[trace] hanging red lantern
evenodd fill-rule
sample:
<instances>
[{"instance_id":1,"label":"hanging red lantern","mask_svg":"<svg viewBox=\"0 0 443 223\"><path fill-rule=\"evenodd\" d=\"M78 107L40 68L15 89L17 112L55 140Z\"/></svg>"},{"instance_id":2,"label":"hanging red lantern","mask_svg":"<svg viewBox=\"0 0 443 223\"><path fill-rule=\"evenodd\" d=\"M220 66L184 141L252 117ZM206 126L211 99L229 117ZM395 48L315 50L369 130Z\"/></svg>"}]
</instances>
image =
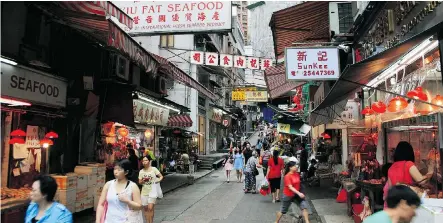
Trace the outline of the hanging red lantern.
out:
<instances>
[{"instance_id":1,"label":"hanging red lantern","mask_svg":"<svg viewBox=\"0 0 443 223\"><path fill-rule=\"evenodd\" d=\"M408 97L413 98L417 100L427 101L428 99L427 95L423 91L422 87L417 87L417 88L413 90L408 92L407 95Z\"/></svg>"},{"instance_id":2,"label":"hanging red lantern","mask_svg":"<svg viewBox=\"0 0 443 223\"><path fill-rule=\"evenodd\" d=\"M22 137L26 136L26 132L24 132L24 131L20 129L17 129L13 131L10 133L10 136L17 137Z\"/></svg>"},{"instance_id":3,"label":"hanging red lantern","mask_svg":"<svg viewBox=\"0 0 443 223\"><path fill-rule=\"evenodd\" d=\"M53 131L48 132L45 136L45 138L53 139L54 138L58 138L59 137L57 133Z\"/></svg>"},{"instance_id":4,"label":"hanging red lantern","mask_svg":"<svg viewBox=\"0 0 443 223\"><path fill-rule=\"evenodd\" d=\"M364 115L373 115L375 113L374 110L373 110L368 106L366 106L362 111L361 113Z\"/></svg>"},{"instance_id":5,"label":"hanging red lantern","mask_svg":"<svg viewBox=\"0 0 443 223\"><path fill-rule=\"evenodd\" d=\"M443 97L440 95L436 95L435 98L432 99L431 103L437 105L439 105L437 106L432 106L433 109L439 109L442 107L437 107L440 106L443 106Z\"/></svg>"},{"instance_id":6,"label":"hanging red lantern","mask_svg":"<svg viewBox=\"0 0 443 223\"><path fill-rule=\"evenodd\" d=\"M9 144L25 144L25 140L23 138L19 138L15 137L16 138L13 138L9 140Z\"/></svg>"},{"instance_id":7,"label":"hanging red lantern","mask_svg":"<svg viewBox=\"0 0 443 223\"><path fill-rule=\"evenodd\" d=\"M120 128L118 130L119 135L123 136L121 137L126 137L129 133L128 129L124 127Z\"/></svg>"},{"instance_id":8,"label":"hanging red lantern","mask_svg":"<svg viewBox=\"0 0 443 223\"><path fill-rule=\"evenodd\" d=\"M379 101L378 102L374 102L371 107L372 107L372 110L377 113L381 114L386 112L387 107L386 106L383 102Z\"/></svg>"},{"instance_id":9,"label":"hanging red lantern","mask_svg":"<svg viewBox=\"0 0 443 223\"><path fill-rule=\"evenodd\" d=\"M404 98L400 97L394 97L394 98L390 100L387 110L390 112L398 112L404 109L408 106L408 103Z\"/></svg>"},{"instance_id":10,"label":"hanging red lantern","mask_svg":"<svg viewBox=\"0 0 443 223\"><path fill-rule=\"evenodd\" d=\"M43 138L45 139L40 140L40 144L42 147L46 147L50 145L53 145L53 141L47 138Z\"/></svg>"},{"instance_id":11,"label":"hanging red lantern","mask_svg":"<svg viewBox=\"0 0 443 223\"><path fill-rule=\"evenodd\" d=\"M326 139L331 139L331 136L329 134L325 133L324 132L323 138Z\"/></svg>"}]
</instances>

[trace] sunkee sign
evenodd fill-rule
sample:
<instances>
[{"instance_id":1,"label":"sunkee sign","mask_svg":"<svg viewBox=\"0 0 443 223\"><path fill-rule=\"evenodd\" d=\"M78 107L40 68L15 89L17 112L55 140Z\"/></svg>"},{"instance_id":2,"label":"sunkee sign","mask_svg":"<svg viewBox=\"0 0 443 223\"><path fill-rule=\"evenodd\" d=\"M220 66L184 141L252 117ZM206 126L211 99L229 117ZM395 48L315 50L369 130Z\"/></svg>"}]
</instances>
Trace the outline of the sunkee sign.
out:
<instances>
[{"instance_id":1,"label":"sunkee sign","mask_svg":"<svg viewBox=\"0 0 443 223\"><path fill-rule=\"evenodd\" d=\"M60 107L66 107L66 101L67 83L61 79L48 74L18 66L13 66L5 63L1 63L1 95L13 98L44 104Z\"/></svg>"},{"instance_id":2,"label":"sunkee sign","mask_svg":"<svg viewBox=\"0 0 443 223\"><path fill-rule=\"evenodd\" d=\"M163 1L113 1L113 3L133 19L134 25L131 30L127 29L124 30L133 35L149 35L159 33L174 33L221 32L231 30L232 12L231 1L200 1L196 2L186 1L177 2Z\"/></svg>"}]
</instances>

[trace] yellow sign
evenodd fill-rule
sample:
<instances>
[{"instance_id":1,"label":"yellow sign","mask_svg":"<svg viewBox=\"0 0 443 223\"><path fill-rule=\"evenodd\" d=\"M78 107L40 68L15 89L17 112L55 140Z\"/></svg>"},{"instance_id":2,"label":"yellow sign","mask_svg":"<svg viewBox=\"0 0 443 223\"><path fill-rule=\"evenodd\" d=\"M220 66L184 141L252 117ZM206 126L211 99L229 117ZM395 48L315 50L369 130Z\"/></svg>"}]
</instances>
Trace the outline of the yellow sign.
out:
<instances>
[{"instance_id":1,"label":"yellow sign","mask_svg":"<svg viewBox=\"0 0 443 223\"><path fill-rule=\"evenodd\" d=\"M244 95L246 95L244 91L232 91L232 101L245 101L246 96Z\"/></svg>"},{"instance_id":2,"label":"yellow sign","mask_svg":"<svg viewBox=\"0 0 443 223\"><path fill-rule=\"evenodd\" d=\"M235 88L234 91L245 91L243 92L248 91L255 91L258 89L255 87L237 87L239 88Z\"/></svg>"},{"instance_id":3,"label":"yellow sign","mask_svg":"<svg viewBox=\"0 0 443 223\"><path fill-rule=\"evenodd\" d=\"M247 91L246 94L246 101L251 102L267 102L268 100L268 95L266 91Z\"/></svg>"},{"instance_id":4,"label":"yellow sign","mask_svg":"<svg viewBox=\"0 0 443 223\"><path fill-rule=\"evenodd\" d=\"M280 133L288 133L289 135L290 131L290 124L288 124L278 123L277 126L277 131Z\"/></svg>"}]
</instances>

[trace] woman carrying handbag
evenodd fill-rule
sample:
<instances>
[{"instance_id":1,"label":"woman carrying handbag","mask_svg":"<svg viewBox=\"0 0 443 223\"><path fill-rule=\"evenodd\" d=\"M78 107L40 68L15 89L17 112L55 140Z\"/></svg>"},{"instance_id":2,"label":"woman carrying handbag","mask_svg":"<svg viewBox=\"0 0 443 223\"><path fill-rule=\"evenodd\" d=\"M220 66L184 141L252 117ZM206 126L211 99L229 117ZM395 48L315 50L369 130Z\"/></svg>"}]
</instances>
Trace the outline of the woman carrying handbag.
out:
<instances>
[{"instance_id":1,"label":"woman carrying handbag","mask_svg":"<svg viewBox=\"0 0 443 223\"><path fill-rule=\"evenodd\" d=\"M114 171L115 180L108 181L105 185L102 192L98 203L96 215L96 223L138 223L142 222L142 214L140 210L142 209L140 191L138 187L135 183L128 180L132 173L131 161L125 159L115 164Z\"/></svg>"},{"instance_id":2,"label":"woman carrying handbag","mask_svg":"<svg viewBox=\"0 0 443 223\"><path fill-rule=\"evenodd\" d=\"M142 187L141 197L145 218L147 223L153 223L154 215L154 208L157 198L161 198L163 196L160 187L160 183L163 179L163 177L159 170L155 167L151 166L152 159L149 155L142 158L143 166L144 168L140 170L138 179L140 184Z\"/></svg>"}]
</instances>

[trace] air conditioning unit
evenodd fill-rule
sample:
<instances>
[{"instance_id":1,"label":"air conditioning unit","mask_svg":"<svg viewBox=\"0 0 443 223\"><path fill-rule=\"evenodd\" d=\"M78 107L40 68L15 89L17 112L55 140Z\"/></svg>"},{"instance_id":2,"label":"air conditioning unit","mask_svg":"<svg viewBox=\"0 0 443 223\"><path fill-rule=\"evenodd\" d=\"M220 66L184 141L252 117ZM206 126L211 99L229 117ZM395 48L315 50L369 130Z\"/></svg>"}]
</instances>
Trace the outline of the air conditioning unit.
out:
<instances>
[{"instance_id":1,"label":"air conditioning unit","mask_svg":"<svg viewBox=\"0 0 443 223\"><path fill-rule=\"evenodd\" d=\"M114 54L115 55L111 55L111 68L112 66L111 73L109 73L113 76L116 76L125 80L129 80L129 73L130 61L126 58L120 55Z\"/></svg>"},{"instance_id":2,"label":"air conditioning unit","mask_svg":"<svg viewBox=\"0 0 443 223\"><path fill-rule=\"evenodd\" d=\"M162 93L160 94L166 95L167 93L166 83L166 79L165 78L161 76L157 76L156 87L157 92Z\"/></svg>"}]
</instances>

